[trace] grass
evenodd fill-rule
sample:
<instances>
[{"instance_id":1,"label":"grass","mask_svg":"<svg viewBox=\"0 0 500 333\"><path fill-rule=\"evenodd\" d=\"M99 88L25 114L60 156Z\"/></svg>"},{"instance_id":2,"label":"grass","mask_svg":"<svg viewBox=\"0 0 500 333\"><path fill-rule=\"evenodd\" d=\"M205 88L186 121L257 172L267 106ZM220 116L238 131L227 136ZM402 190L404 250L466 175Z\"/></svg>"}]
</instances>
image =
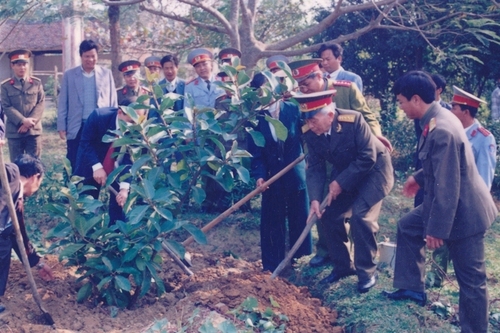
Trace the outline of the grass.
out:
<instances>
[{"instance_id":1,"label":"grass","mask_svg":"<svg viewBox=\"0 0 500 333\"><path fill-rule=\"evenodd\" d=\"M379 294L383 290L392 290L393 271L389 268L380 268L378 285L368 293L360 295L356 290L357 278L353 277L346 278L335 284L327 286L318 283L329 274L331 267L323 268L312 268L307 265L310 258L301 258L297 263L292 281L297 284L308 286L312 294L324 300L324 304L337 310L339 315L339 324L345 326L348 333L359 332L459 332L455 315L448 318L441 318L431 308L431 302L439 301L445 304L449 303L456 308L458 303L458 290L455 283L447 283L440 289L435 288L428 291L429 301L427 307L421 307L411 302L405 301L392 302ZM44 126L42 159L47 167L47 175L38 194L27 202L27 215L33 217L29 220L37 220L31 230L36 230L41 224L54 225L57 221L53 221L43 211L43 203L49 201L53 192L58 190L57 185L61 180L58 170L62 170L62 160L65 154L65 142L59 138L55 128L55 108L48 108L44 116ZM500 228L498 218L486 235L486 262L487 268L491 318L490 332L500 332ZM402 183L399 181L384 202L381 215L379 219L380 229L378 236L380 241L388 240L396 241L396 226L398 219L412 208L413 201L401 196ZM258 224L258 215L253 212L243 224L249 223L248 229L255 229ZM448 274L454 282L452 266ZM230 219L224 223L241 223ZM252 206L258 205L260 201L253 201ZM8 160L7 151L4 147L4 154ZM41 237L38 233L35 237Z\"/></svg>"}]
</instances>

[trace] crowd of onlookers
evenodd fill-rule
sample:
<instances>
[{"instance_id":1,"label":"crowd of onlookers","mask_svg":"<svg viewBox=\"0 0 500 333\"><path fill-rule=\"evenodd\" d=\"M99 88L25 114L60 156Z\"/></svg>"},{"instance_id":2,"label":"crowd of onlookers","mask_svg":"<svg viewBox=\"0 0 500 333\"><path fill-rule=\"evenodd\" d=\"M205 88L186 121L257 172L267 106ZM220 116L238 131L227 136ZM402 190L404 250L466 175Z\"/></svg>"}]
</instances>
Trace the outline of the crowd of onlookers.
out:
<instances>
[{"instance_id":1,"label":"crowd of onlookers","mask_svg":"<svg viewBox=\"0 0 500 333\"><path fill-rule=\"evenodd\" d=\"M310 260L310 266L334 265L331 273L320 282L331 284L351 275L357 276L359 293L369 292L377 283L377 244L378 218L384 197L392 190L394 179L391 158L392 144L384 135L377 117L369 107L363 94L363 83L360 76L342 68L342 47L337 44L325 44L317 51L320 57L292 61L279 54L266 60L267 69L279 80L289 80L283 70L285 64L290 68L295 89L285 98L275 98L259 108L257 129L265 139L265 145L256 145L250 137L247 143L251 157L251 174L262 192L261 219L262 270L274 271L286 256L287 244L294 244L313 215L318 218L318 238L315 255ZM460 319L462 332L486 332L488 323L488 301L484 255L484 234L498 212L490 193L496 162L496 140L475 118L483 100L457 87L453 87L453 97L449 104L440 98L447 84L443 76L412 70L395 82L393 91L401 109L415 124L416 145L415 172L404 184L403 195L415 196L415 209L404 215L398 224L394 286L398 290L382 294L393 300L409 299L425 306L425 248L432 250L440 266L435 284L440 285L449 260L453 260L455 272L460 289ZM138 96L152 94L141 83L141 61L126 60L118 67L126 84L117 90L110 70L98 65L98 46L90 39L80 44L81 65L66 71L62 81L57 110L57 128L60 138L66 141L67 156L75 174L84 177L83 184L95 186L89 194L96 197L111 171L119 165L131 166L132 161L129 155L101 141L106 132L117 128L119 122L134 123L123 107L135 102ZM29 75L30 51L20 50L9 53L13 76L2 83L2 106L7 117L5 129L11 160L30 153L36 161L40 154L41 118L44 106L44 93L40 80ZM230 94L213 81L231 82L231 77L224 72L214 75L214 56L209 50L201 48L190 51L186 60L194 69L197 76L188 82L178 77L179 59L173 54L148 57L143 65L155 76L164 94L174 93L181 96L172 107L174 111L181 111L192 122L192 108L211 107L229 112ZM127 200L131 183L127 179L110 187L109 223L127 220L122 208ZM0 240L0 264L5 275L0 275L0 296L4 293L12 244L8 245ZM217 56L222 67L243 56L238 49L225 48ZM264 188L266 182L306 151L307 157L270 186ZM216 183L206 182L205 191L210 192L208 208L218 207L221 196ZM0 239L11 239L8 214L1 205ZM500 85L492 94L491 119L500 120ZM266 75L254 72L250 86L258 92L269 83ZM312 239L309 233L293 257L298 258L312 253ZM289 131L285 141L279 138L270 118L278 119ZM39 181L29 191L17 191L17 200L36 191ZM159 117L158 113L144 108L136 111L149 117ZM21 170L21 179L32 176ZM41 170L35 174L41 182ZM350 252L350 242L354 249L354 256Z\"/></svg>"}]
</instances>

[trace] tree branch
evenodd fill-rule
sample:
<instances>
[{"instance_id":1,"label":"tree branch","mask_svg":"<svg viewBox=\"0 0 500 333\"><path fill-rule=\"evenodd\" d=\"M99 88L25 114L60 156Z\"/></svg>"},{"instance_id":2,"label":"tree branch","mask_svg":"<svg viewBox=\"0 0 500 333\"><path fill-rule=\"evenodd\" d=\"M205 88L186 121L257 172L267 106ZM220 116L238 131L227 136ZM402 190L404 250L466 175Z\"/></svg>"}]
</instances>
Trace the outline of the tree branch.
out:
<instances>
[{"instance_id":1,"label":"tree branch","mask_svg":"<svg viewBox=\"0 0 500 333\"><path fill-rule=\"evenodd\" d=\"M373 1L357 5L352 5L341 7L342 1L338 1L332 13L328 15L325 19L295 35L281 41L271 44L266 47L267 50L281 50L289 48L302 42L324 31L330 26L341 16L348 13L367 10L379 6L393 5L406 3L409 0L383 0L375 1ZM372 28L367 31L374 29Z\"/></svg>"},{"instance_id":2,"label":"tree branch","mask_svg":"<svg viewBox=\"0 0 500 333\"><path fill-rule=\"evenodd\" d=\"M112 6L124 6L131 5L139 3L146 1L147 0L128 0L124 1L102 0L102 1L105 5Z\"/></svg>"},{"instance_id":3,"label":"tree branch","mask_svg":"<svg viewBox=\"0 0 500 333\"><path fill-rule=\"evenodd\" d=\"M225 28L216 25L204 23L196 21L191 18L182 17L178 15L174 14L167 13L163 11L157 10L153 8L148 7L141 3L140 9L156 15L168 18L177 21L190 25L218 33L226 34L227 32Z\"/></svg>"}]
</instances>

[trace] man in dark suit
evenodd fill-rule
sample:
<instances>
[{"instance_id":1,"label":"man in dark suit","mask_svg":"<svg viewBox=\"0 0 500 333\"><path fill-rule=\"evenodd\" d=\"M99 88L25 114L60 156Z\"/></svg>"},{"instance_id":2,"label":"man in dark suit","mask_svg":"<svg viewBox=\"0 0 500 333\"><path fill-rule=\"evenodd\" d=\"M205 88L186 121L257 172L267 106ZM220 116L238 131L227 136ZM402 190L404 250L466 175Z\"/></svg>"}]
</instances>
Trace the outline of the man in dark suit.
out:
<instances>
[{"instance_id":1,"label":"man in dark suit","mask_svg":"<svg viewBox=\"0 0 500 333\"><path fill-rule=\"evenodd\" d=\"M288 232L290 245L295 244L305 226L309 212L308 205L309 201L306 189L305 176L305 162L302 161L263 192L262 197L260 233L263 271L274 271L284 258L286 251L286 237ZM258 187L275 175L303 153L301 142L302 131L301 127L302 123L299 109L294 103L278 100L260 113L257 119L259 120L256 130L262 134L265 140L265 145L261 147L256 146L252 139L248 139L249 152L252 154L251 173ZM279 120L288 130L288 135L285 141L279 140L272 124L263 118L267 116ZM294 259L312 253L312 241L310 233L295 254ZM259 73L252 80L251 86L256 89L266 82L265 76Z\"/></svg>"},{"instance_id":2,"label":"man in dark suit","mask_svg":"<svg viewBox=\"0 0 500 333\"><path fill-rule=\"evenodd\" d=\"M117 107L117 95L114 80L111 71L98 65L97 66L98 52L98 46L93 40L84 40L80 45L79 50L82 64L65 72L59 96L57 123L57 129L61 139L66 140L67 144L67 156L74 171L76 163L76 158L83 126L88 117L96 108L111 107Z\"/></svg>"},{"instance_id":3,"label":"man in dark suit","mask_svg":"<svg viewBox=\"0 0 500 333\"><path fill-rule=\"evenodd\" d=\"M175 111L181 111L184 107L184 97L185 81L178 77L178 66L179 62L177 56L172 54L168 54L162 58L160 62L165 78L158 83L162 89L164 94L173 93L181 96L176 100L172 109ZM148 117L150 118L155 117L159 117L158 113L154 110L150 110ZM159 98L157 108L161 103L161 98ZM155 101L152 101L152 105L156 105Z\"/></svg>"},{"instance_id":4,"label":"man in dark suit","mask_svg":"<svg viewBox=\"0 0 500 333\"><path fill-rule=\"evenodd\" d=\"M83 129L80 146L78 150L75 174L85 178L84 184L93 186L97 188L106 184L107 177L114 169L120 165L132 165L128 152L112 147L112 143L104 143L102 140L104 135L109 131L115 130L118 126L118 121L123 121L127 123L133 123L133 120L123 111L122 107L129 105L132 100L126 100L120 107L116 108L109 107L96 109L89 117ZM119 192L116 196L111 191L110 195L109 210L110 224L114 224L118 220L125 221L125 216L122 208L128 197L128 192L131 185L127 182L122 182L117 186L112 186ZM98 198L99 190L89 192L94 198ZM136 112L140 115L145 115L146 109L137 109ZM127 169L124 169L121 174L126 174Z\"/></svg>"},{"instance_id":5,"label":"man in dark suit","mask_svg":"<svg viewBox=\"0 0 500 333\"><path fill-rule=\"evenodd\" d=\"M24 220L24 211L23 198L33 195L39 188L43 178L44 171L44 167L41 161L36 157L26 154L18 156L14 163L6 163L5 168L13 201L15 205L16 213L28 259L30 267L38 267L40 277L45 280L52 280L53 276L50 266L45 264L41 258L36 252L30 242L26 230ZM10 266L12 250L14 250L21 260L20 251L16 241L16 237L8 209L7 202L6 192L0 183L0 296L4 295L6 289ZM0 303L0 313L5 312L5 307ZM3 145L3 140L0 140L0 150Z\"/></svg>"},{"instance_id":6,"label":"man in dark suit","mask_svg":"<svg viewBox=\"0 0 500 333\"><path fill-rule=\"evenodd\" d=\"M310 211L319 217L328 238L327 246L334 268L324 282L333 283L347 276L358 275L358 292L365 293L376 284L377 278L375 257L377 252L376 235L378 228L378 219L383 199L393 187L393 172L389 152L371 131L362 114L356 111L336 109L332 103L333 90L308 94L293 96L300 104L308 129L304 136L309 152L307 160L306 181L311 204ZM348 240L343 220L338 218L350 210L353 212L350 219L352 239L354 243L354 263L352 261L346 244ZM328 185L328 205L324 212L320 212L320 203L323 199L324 185ZM332 163L332 171L329 178L327 174L327 162Z\"/></svg>"},{"instance_id":7,"label":"man in dark suit","mask_svg":"<svg viewBox=\"0 0 500 333\"><path fill-rule=\"evenodd\" d=\"M497 214L497 210L486 184L481 178L476 168L473 153L460 121L450 112L440 106L435 100L435 85L429 75L420 71L411 71L397 81L393 90L401 108L410 119L419 119L422 133L418 146L418 155L423 167L407 179L403 189L403 194L413 197L420 187L425 188L423 203L404 216L398 223L397 246L394 279L394 287L399 289L393 292L383 292L388 298L397 300L410 299L422 305L426 304L425 284L425 248L433 250L447 244L460 289L459 312L461 332L488 332L488 299L484 253L484 236Z\"/></svg>"}]
</instances>

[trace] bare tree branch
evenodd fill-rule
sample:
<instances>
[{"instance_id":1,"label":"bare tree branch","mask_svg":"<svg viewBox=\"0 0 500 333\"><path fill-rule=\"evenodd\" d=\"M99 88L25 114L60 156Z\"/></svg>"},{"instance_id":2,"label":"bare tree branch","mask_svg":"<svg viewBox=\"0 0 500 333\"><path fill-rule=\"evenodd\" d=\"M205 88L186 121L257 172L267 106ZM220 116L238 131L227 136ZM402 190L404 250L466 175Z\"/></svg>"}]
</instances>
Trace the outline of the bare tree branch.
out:
<instances>
[{"instance_id":1,"label":"bare tree branch","mask_svg":"<svg viewBox=\"0 0 500 333\"><path fill-rule=\"evenodd\" d=\"M190 25L200 28L215 32L224 34L227 33L225 28L216 25L199 22L194 20L190 18L183 17L175 14L167 13L166 12L157 10L153 8L148 7L141 3L140 9L156 15L171 19L177 21Z\"/></svg>"},{"instance_id":2,"label":"bare tree branch","mask_svg":"<svg viewBox=\"0 0 500 333\"><path fill-rule=\"evenodd\" d=\"M103 3L109 6L124 6L131 5L139 3L146 1L147 0L132 0L120 1L106 0L102 0Z\"/></svg>"},{"instance_id":3,"label":"bare tree branch","mask_svg":"<svg viewBox=\"0 0 500 333\"><path fill-rule=\"evenodd\" d=\"M397 4L402 4L407 2L407 0L383 0L377 1L373 0L369 2L357 5L350 5L346 7L341 7L342 1L338 1L332 13L320 22L308 28L301 32L281 41L266 46L266 50L280 50L289 48L310 38L322 32L330 26L341 16L348 13L371 9L375 6L386 6L390 5L394 6ZM374 29L372 28L367 31Z\"/></svg>"},{"instance_id":4,"label":"bare tree branch","mask_svg":"<svg viewBox=\"0 0 500 333\"><path fill-rule=\"evenodd\" d=\"M203 1L195 0L196 1L186 0L178 0L179 2L187 4L192 6L193 7L201 8L202 9L211 15L225 28L225 32L224 33L228 35L232 40L235 39L234 32L232 29L231 24L222 13L218 11L215 7L208 5Z\"/></svg>"}]
</instances>

